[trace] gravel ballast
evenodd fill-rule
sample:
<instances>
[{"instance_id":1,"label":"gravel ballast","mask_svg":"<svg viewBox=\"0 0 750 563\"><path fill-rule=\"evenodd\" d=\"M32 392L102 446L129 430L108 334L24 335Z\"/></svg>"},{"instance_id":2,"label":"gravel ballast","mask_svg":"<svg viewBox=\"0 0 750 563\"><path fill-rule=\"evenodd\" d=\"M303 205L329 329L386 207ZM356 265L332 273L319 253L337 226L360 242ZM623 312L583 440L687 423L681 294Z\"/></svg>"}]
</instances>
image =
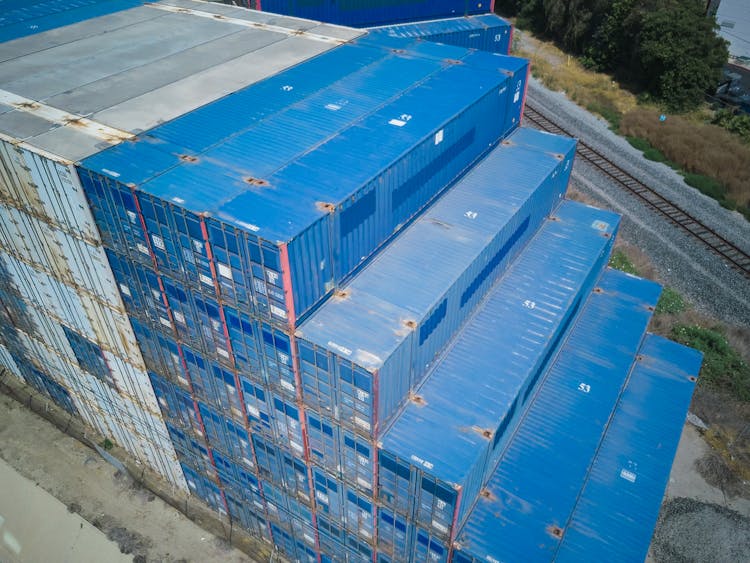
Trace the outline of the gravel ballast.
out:
<instances>
[{"instance_id":1,"label":"gravel ballast","mask_svg":"<svg viewBox=\"0 0 750 563\"><path fill-rule=\"evenodd\" d=\"M750 326L750 281L704 245L650 209L602 173L579 159L573 168L572 186L599 204L624 215L620 234L626 241L642 249L651 259L662 282L673 287L688 298L699 311L736 326ZM610 131L607 123L573 103L562 93L549 91L532 77L529 86L527 102L575 136L601 153L617 165L746 252L750 252L750 223L738 213L724 209L718 203L685 184L681 176L667 166L647 160L623 138Z\"/></svg>"}]
</instances>

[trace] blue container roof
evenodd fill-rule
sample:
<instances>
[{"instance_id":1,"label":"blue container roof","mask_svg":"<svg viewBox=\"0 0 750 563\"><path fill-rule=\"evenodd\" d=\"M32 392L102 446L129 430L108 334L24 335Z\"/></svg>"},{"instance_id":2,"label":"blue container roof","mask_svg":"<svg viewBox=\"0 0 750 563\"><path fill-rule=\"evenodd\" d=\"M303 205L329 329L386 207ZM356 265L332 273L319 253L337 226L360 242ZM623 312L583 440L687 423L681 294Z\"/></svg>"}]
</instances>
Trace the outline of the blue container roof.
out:
<instances>
[{"instance_id":1,"label":"blue container roof","mask_svg":"<svg viewBox=\"0 0 750 563\"><path fill-rule=\"evenodd\" d=\"M463 550L480 560L491 558L501 561L550 559L559 543L556 531L564 528L627 378L661 290L657 284L609 269L603 274L561 350L548 371L487 485L487 493L480 497L458 540Z\"/></svg>"},{"instance_id":2,"label":"blue container roof","mask_svg":"<svg viewBox=\"0 0 750 563\"><path fill-rule=\"evenodd\" d=\"M143 4L145 0L74 0L66 1L44 0L0 0L0 43L58 28L93 18L135 7Z\"/></svg>"},{"instance_id":3,"label":"blue container roof","mask_svg":"<svg viewBox=\"0 0 750 563\"><path fill-rule=\"evenodd\" d=\"M206 213L272 241L287 242L328 211L327 203L339 203L484 93L505 87L508 75L525 68L525 60L433 44L421 44L396 52L371 43L347 44L140 135L135 142L126 142L84 160L83 166L197 213Z\"/></svg>"},{"instance_id":4,"label":"blue container roof","mask_svg":"<svg viewBox=\"0 0 750 563\"><path fill-rule=\"evenodd\" d=\"M384 33L390 37L413 38L427 37L464 31L485 30L491 28L511 28L511 24L495 14L471 15L470 16L441 19L371 28L370 32L374 34Z\"/></svg>"},{"instance_id":5,"label":"blue container roof","mask_svg":"<svg viewBox=\"0 0 750 563\"><path fill-rule=\"evenodd\" d=\"M574 511L564 531L563 539L554 559L560 561L603 560L643 561L646 557L666 486L702 360L700 352L654 335L647 335L627 386L579 497Z\"/></svg>"},{"instance_id":6,"label":"blue container roof","mask_svg":"<svg viewBox=\"0 0 750 563\"><path fill-rule=\"evenodd\" d=\"M570 201L563 201L554 214L554 220L547 221L502 278L498 282L479 309L455 338L418 393L422 399L419 404L409 403L382 439L382 448L404 460L420 459L432 464L430 473L447 483L462 484L487 448L489 439L481 434L484 429L495 430L504 418L556 334L577 295L619 224L619 215Z\"/></svg>"},{"instance_id":7,"label":"blue container roof","mask_svg":"<svg viewBox=\"0 0 750 563\"><path fill-rule=\"evenodd\" d=\"M408 320L421 322L483 250L514 217L519 209L557 168L562 158L571 159L575 146L575 140L528 129L518 129L476 166L342 289L344 297L333 297L299 328L298 336L326 349L330 342L355 352L355 361L367 369L379 367L411 332L403 324ZM476 216L466 216L472 209L477 211Z\"/></svg>"}]
</instances>

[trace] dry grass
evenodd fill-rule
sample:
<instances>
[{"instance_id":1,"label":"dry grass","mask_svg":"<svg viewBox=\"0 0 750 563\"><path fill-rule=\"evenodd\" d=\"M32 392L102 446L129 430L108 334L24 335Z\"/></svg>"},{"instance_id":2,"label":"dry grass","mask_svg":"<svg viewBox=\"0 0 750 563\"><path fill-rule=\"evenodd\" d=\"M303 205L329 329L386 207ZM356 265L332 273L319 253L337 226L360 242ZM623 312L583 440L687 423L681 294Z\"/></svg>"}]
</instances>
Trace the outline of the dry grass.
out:
<instances>
[{"instance_id":1,"label":"dry grass","mask_svg":"<svg viewBox=\"0 0 750 563\"><path fill-rule=\"evenodd\" d=\"M590 71L583 67L575 58L570 56L552 44L539 41L528 32L516 32L519 36L518 49L514 51L515 55L531 59L531 72L549 88L556 91L564 91L571 100L612 122L620 116L636 107L637 101L634 95L620 88L617 82L612 80L611 76Z\"/></svg>"},{"instance_id":2,"label":"dry grass","mask_svg":"<svg viewBox=\"0 0 750 563\"><path fill-rule=\"evenodd\" d=\"M664 122L659 122L659 112L651 109L637 108L623 115L620 126L621 132L629 136L643 138L686 171L711 177L727 188L727 198L745 207L750 204L750 148L734 136L720 127L695 121L678 116L671 116Z\"/></svg>"}]
</instances>

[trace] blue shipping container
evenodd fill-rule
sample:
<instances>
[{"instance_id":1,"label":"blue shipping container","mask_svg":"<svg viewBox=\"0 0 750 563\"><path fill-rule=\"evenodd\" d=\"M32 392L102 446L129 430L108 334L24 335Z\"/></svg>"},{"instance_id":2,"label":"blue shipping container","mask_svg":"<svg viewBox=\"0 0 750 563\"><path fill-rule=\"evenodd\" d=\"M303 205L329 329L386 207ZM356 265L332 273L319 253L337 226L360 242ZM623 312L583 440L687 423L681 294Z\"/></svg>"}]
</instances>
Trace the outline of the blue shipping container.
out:
<instances>
[{"instance_id":1,"label":"blue shipping container","mask_svg":"<svg viewBox=\"0 0 750 563\"><path fill-rule=\"evenodd\" d=\"M525 82L528 65L524 60L427 43L408 50L392 50L370 44L348 44L213 103L85 160L80 175L106 245L120 254L151 266L154 259L160 271L211 296L217 287L224 300L248 306L252 313L292 326L440 192L520 120L521 100L518 90Z\"/></svg>"},{"instance_id":2,"label":"blue shipping container","mask_svg":"<svg viewBox=\"0 0 750 563\"><path fill-rule=\"evenodd\" d=\"M0 20L0 43L58 28L142 5L145 0L78 0L67 2L50 2L46 0L26 0L14 1L4 0L2 4L2 16Z\"/></svg>"},{"instance_id":3,"label":"blue shipping container","mask_svg":"<svg viewBox=\"0 0 750 563\"><path fill-rule=\"evenodd\" d=\"M240 0L240 5L259 10L355 27L360 27L389 24L399 22L423 20L444 17L453 17L490 12L490 2L479 0ZM224 3L236 3L230 1Z\"/></svg>"},{"instance_id":4,"label":"blue shipping container","mask_svg":"<svg viewBox=\"0 0 750 563\"><path fill-rule=\"evenodd\" d=\"M371 35L384 34L389 37L420 39L433 42L509 55L511 45L512 27L510 23L493 14L482 15L427 21L374 28L369 30Z\"/></svg>"},{"instance_id":5,"label":"blue shipping container","mask_svg":"<svg viewBox=\"0 0 750 563\"><path fill-rule=\"evenodd\" d=\"M573 513L564 529L563 538L555 557L555 561L579 561L583 558L628 561L645 560L675 454L702 360L699 352L654 335L647 335L625 390L590 471Z\"/></svg>"},{"instance_id":6,"label":"blue shipping container","mask_svg":"<svg viewBox=\"0 0 750 563\"><path fill-rule=\"evenodd\" d=\"M487 556L501 560L510 560L520 556L547 561L551 559L590 464L593 459L629 373L661 290L658 285L610 269L599 280L596 291L589 296L580 317L546 375L537 393L470 517L459 539L462 549L482 562ZM527 509L502 514L500 518L495 515L497 506L522 503ZM617 339L612 338L613 331L617 331ZM529 555L530 546L534 546L533 554Z\"/></svg>"},{"instance_id":7,"label":"blue shipping container","mask_svg":"<svg viewBox=\"0 0 750 563\"><path fill-rule=\"evenodd\" d=\"M608 258L620 216L566 200L559 207L492 291L480 309L465 326L419 390L383 437L379 456L380 500L400 510L414 508L414 521L434 533L452 538L493 467L525 403L561 341ZM466 374L474 374L477 380L468 386ZM395 489L385 488L395 481L404 483ZM409 501L395 496L406 491Z\"/></svg>"},{"instance_id":8,"label":"blue shipping container","mask_svg":"<svg viewBox=\"0 0 750 563\"><path fill-rule=\"evenodd\" d=\"M353 430L377 437L379 425L386 424L414 387L418 385L436 357L491 286L513 260L561 198L568 184L576 141L528 129L518 129L460 181L301 326L296 333L305 402L309 406Z\"/></svg>"}]
</instances>

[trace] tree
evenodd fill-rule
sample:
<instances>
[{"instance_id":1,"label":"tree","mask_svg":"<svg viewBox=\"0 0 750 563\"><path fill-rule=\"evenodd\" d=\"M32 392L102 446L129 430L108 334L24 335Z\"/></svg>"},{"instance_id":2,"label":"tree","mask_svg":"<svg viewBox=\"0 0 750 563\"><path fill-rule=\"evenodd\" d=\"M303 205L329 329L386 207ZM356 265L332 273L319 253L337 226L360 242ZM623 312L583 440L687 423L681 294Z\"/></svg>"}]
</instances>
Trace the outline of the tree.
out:
<instances>
[{"instance_id":1,"label":"tree","mask_svg":"<svg viewBox=\"0 0 750 563\"><path fill-rule=\"evenodd\" d=\"M722 67L728 59L727 43L716 35L716 21L705 16L703 3L699 0L659 0L653 8L642 11L641 28L635 40L634 61L640 69L640 83L643 88L674 110L683 110L695 107L702 101L706 91L714 87L720 79Z\"/></svg>"}]
</instances>

